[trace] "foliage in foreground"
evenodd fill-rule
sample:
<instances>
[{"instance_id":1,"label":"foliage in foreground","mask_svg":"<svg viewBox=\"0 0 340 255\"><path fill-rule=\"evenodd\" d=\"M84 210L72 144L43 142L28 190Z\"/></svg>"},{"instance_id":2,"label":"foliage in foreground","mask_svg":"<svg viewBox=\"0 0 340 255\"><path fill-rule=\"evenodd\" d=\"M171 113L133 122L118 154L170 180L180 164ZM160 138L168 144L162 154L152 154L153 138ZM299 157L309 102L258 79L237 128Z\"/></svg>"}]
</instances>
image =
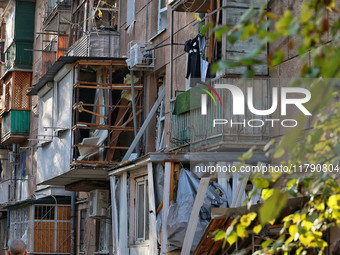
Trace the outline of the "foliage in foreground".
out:
<instances>
[{"instance_id":1,"label":"foliage in foreground","mask_svg":"<svg viewBox=\"0 0 340 255\"><path fill-rule=\"evenodd\" d=\"M274 158L290 158L282 164L296 167L303 166L302 171L306 170L307 164L319 164L320 168L309 169L308 173L297 175L289 175L284 178L280 173L272 173L265 176L261 174L252 177L252 181L256 187L254 191L249 194L249 198L261 188L263 202L259 210L247 213L236 218L226 231L221 230L215 231L215 241L223 240L223 244L231 246L238 240L247 238L250 231L261 236L271 224L283 224L280 233L274 238L267 237L261 244L261 249L255 254L276 254L282 252L287 255L290 250L296 254L307 254L307 250L313 250L322 255L328 245L325 238L325 232L332 227L340 226L340 190L337 178L340 156L340 103L336 102L338 97L340 70L340 47L339 38L340 18L336 9L336 0L305 0L302 5L300 13L296 14L296 9L286 9L281 17L268 11L265 5L259 10L251 9L243 15L239 23L235 27L217 26L212 29L216 38L226 37L227 41L232 44L255 36L262 42L259 48L236 60L221 60L214 66L214 70L220 70L242 66L247 67L243 77L248 78L255 76L254 65L262 63L257 58L263 50L267 50L267 44L287 39L289 49L297 48L300 60L303 64L300 71L301 77L307 79L314 78L308 87L313 97L306 106L317 120L312 130L306 131L301 128L297 128L285 135L273 149L273 142L269 143L264 149L268 155L273 155ZM287 206L288 198L305 197L306 201L303 207L281 218L283 208ZM272 69L284 61L285 57L283 49L276 49L268 54L267 65ZM209 24L201 28L203 33L207 32L213 26ZM301 80L295 80L291 86L301 86ZM310 52L311 64L305 61ZM251 150L243 159L252 154ZM300 116L299 120L303 121L305 117Z\"/></svg>"}]
</instances>

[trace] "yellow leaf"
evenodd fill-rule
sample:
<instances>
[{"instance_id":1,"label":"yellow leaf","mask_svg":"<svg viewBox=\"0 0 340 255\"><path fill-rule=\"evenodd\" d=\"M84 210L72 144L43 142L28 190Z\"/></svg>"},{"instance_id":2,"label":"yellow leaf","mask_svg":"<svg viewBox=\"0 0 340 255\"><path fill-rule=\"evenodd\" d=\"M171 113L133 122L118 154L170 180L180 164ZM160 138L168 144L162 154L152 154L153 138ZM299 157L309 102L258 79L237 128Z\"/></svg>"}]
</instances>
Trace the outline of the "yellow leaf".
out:
<instances>
[{"instance_id":1,"label":"yellow leaf","mask_svg":"<svg viewBox=\"0 0 340 255\"><path fill-rule=\"evenodd\" d=\"M99 17L102 17L102 11L99 9L98 8L98 13Z\"/></svg>"},{"instance_id":2,"label":"yellow leaf","mask_svg":"<svg viewBox=\"0 0 340 255\"><path fill-rule=\"evenodd\" d=\"M259 234L261 232L262 228L262 226L260 225L258 225L254 227L253 230L255 234Z\"/></svg>"},{"instance_id":3,"label":"yellow leaf","mask_svg":"<svg viewBox=\"0 0 340 255\"><path fill-rule=\"evenodd\" d=\"M285 241L285 245L287 246L293 241L293 237L292 236L290 237Z\"/></svg>"},{"instance_id":4,"label":"yellow leaf","mask_svg":"<svg viewBox=\"0 0 340 255\"><path fill-rule=\"evenodd\" d=\"M268 18L273 19L277 19L278 18L277 15L271 12L266 12L265 14Z\"/></svg>"},{"instance_id":5,"label":"yellow leaf","mask_svg":"<svg viewBox=\"0 0 340 255\"><path fill-rule=\"evenodd\" d=\"M247 215L250 217L251 221L252 221L256 218L257 214L256 212L252 212Z\"/></svg>"},{"instance_id":6,"label":"yellow leaf","mask_svg":"<svg viewBox=\"0 0 340 255\"><path fill-rule=\"evenodd\" d=\"M293 217L293 223L297 223L300 219L300 215L299 214L295 214Z\"/></svg>"},{"instance_id":7,"label":"yellow leaf","mask_svg":"<svg viewBox=\"0 0 340 255\"><path fill-rule=\"evenodd\" d=\"M261 196L263 200L266 200L273 194L274 190L275 189L263 189L262 194Z\"/></svg>"},{"instance_id":8,"label":"yellow leaf","mask_svg":"<svg viewBox=\"0 0 340 255\"><path fill-rule=\"evenodd\" d=\"M298 226L294 225L291 225L289 228L289 234L292 235L290 236L294 238L295 235L298 231Z\"/></svg>"},{"instance_id":9,"label":"yellow leaf","mask_svg":"<svg viewBox=\"0 0 340 255\"><path fill-rule=\"evenodd\" d=\"M274 159L280 158L284 155L285 151L285 150L281 148L282 149L280 149L275 152L273 157L276 158Z\"/></svg>"},{"instance_id":10,"label":"yellow leaf","mask_svg":"<svg viewBox=\"0 0 340 255\"><path fill-rule=\"evenodd\" d=\"M237 235L243 239L244 238L248 237L248 234L245 228L245 227L240 224L238 224L236 229L237 231Z\"/></svg>"},{"instance_id":11,"label":"yellow leaf","mask_svg":"<svg viewBox=\"0 0 340 255\"><path fill-rule=\"evenodd\" d=\"M237 240L238 237L236 233L234 232L233 232L226 238L228 239L226 239L230 246L234 244Z\"/></svg>"},{"instance_id":12,"label":"yellow leaf","mask_svg":"<svg viewBox=\"0 0 340 255\"><path fill-rule=\"evenodd\" d=\"M303 221L302 223L304 227L307 231L310 231L311 227L312 229L313 223L308 221Z\"/></svg>"},{"instance_id":13,"label":"yellow leaf","mask_svg":"<svg viewBox=\"0 0 340 255\"><path fill-rule=\"evenodd\" d=\"M247 215L243 215L240 220L240 224L245 227L247 227L251 224L251 220L249 216Z\"/></svg>"},{"instance_id":14,"label":"yellow leaf","mask_svg":"<svg viewBox=\"0 0 340 255\"><path fill-rule=\"evenodd\" d=\"M325 209L325 205L323 202L319 204L316 208L316 209L320 211L324 211Z\"/></svg>"},{"instance_id":15,"label":"yellow leaf","mask_svg":"<svg viewBox=\"0 0 340 255\"><path fill-rule=\"evenodd\" d=\"M331 195L328 200L327 203L328 206L334 210L336 210L340 209L340 194L334 194L336 195Z\"/></svg>"},{"instance_id":16,"label":"yellow leaf","mask_svg":"<svg viewBox=\"0 0 340 255\"><path fill-rule=\"evenodd\" d=\"M311 235L306 236L304 235L300 235L299 238L300 242L306 247L308 247L308 245L312 242L313 238L313 236Z\"/></svg>"},{"instance_id":17,"label":"yellow leaf","mask_svg":"<svg viewBox=\"0 0 340 255\"><path fill-rule=\"evenodd\" d=\"M269 224L274 225L275 221L275 219L268 221Z\"/></svg>"}]
</instances>

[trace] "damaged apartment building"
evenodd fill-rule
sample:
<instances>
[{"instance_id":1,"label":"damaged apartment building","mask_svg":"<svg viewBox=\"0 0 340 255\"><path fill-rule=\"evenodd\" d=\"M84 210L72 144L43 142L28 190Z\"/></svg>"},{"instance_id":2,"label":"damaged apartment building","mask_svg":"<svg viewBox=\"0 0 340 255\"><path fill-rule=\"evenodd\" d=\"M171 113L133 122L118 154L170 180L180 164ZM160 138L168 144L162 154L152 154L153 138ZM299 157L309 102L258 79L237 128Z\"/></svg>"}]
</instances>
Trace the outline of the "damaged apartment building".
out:
<instances>
[{"instance_id":1,"label":"damaged apartment building","mask_svg":"<svg viewBox=\"0 0 340 255\"><path fill-rule=\"evenodd\" d=\"M254 252L262 237L252 235L246 240L231 247L223 247L221 242L214 242L210 235L215 229L226 229L231 222L231 217L254 187L246 175L221 173L210 174L194 170L217 164L223 167L236 167L242 154L254 145L263 146L273 137L279 137L287 131L281 127L270 129L268 122L260 128L239 125L211 127L212 119L229 119L237 123L243 122L240 118L232 115L232 97L226 90L216 89L216 104L212 99L206 100L205 115L201 113L201 98L217 84L236 84L246 96L249 87L253 92L255 109L268 109L271 105L272 86L283 86L286 78L297 73L292 68L298 64L296 51L287 49L287 60L278 67L281 72L271 73L266 65L257 65L255 78L251 80L239 80L245 69L228 69L213 75L210 70L213 63L222 58L231 60L256 48L257 42L254 38L232 45L225 39L219 41L212 35L203 37L198 30L206 21L218 25L235 25L250 7L258 8L267 1L244 0L240 1L134 0L38 0L34 1L11 0L1 3L1 80L0 214L0 254L4 254L10 240L21 238L26 242L28 254L123 254L227 254L245 247ZM252 166L263 166L272 160L257 152L245 163ZM272 12L277 13L288 7L288 1L271 1ZM260 191L252 202L255 206L261 199ZM298 208L302 201L292 201L291 208ZM246 111L245 116L252 119L252 112ZM263 53L259 58L267 60L267 54ZM268 45L269 52L276 45ZM269 235L275 234L275 225ZM330 240L337 235L329 233ZM291 108L290 115L297 112Z\"/></svg>"}]
</instances>

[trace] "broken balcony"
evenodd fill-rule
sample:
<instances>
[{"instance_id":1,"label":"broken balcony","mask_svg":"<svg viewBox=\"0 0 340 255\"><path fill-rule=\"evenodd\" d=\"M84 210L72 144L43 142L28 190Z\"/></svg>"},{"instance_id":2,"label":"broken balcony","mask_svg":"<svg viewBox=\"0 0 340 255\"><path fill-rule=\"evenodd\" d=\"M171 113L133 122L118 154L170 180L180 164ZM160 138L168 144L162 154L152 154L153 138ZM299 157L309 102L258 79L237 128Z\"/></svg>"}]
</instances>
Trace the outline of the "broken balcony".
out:
<instances>
[{"instance_id":1,"label":"broken balcony","mask_svg":"<svg viewBox=\"0 0 340 255\"><path fill-rule=\"evenodd\" d=\"M141 91L143 87L139 82L141 77L134 77L135 86L135 98L132 98L131 87L131 81L129 72L125 60L103 61L82 60L78 62L76 76L78 79L73 86L73 92L74 102L73 109L74 123L72 128L74 136L73 154L74 156L73 163L86 164L101 164L105 165L109 164L113 165L117 162L120 162L121 158L129 147L134 137L133 115L132 106L132 100L135 100L136 106L136 118L138 123L140 123L142 110L141 103Z\"/></svg>"},{"instance_id":2,"label":"broken balcony","mask_svg":"<svg viewBox=\"0 0 340 255\"><path fill-rule=\"evenodd\" d=\"M117 0L99 1L93 1L85 0L78 4L74 3L72 18L73 21L76 25L72 27L70 37L71 35L70 42L71 46L66 56L95 57L119 57L119 52L120 36L118 32L118 24L119 8ZM87 17L87 9L89 8L95 10L90 17Z\"/></svg>"},{"instance_id":3,"label":"broken balcony","mask_svg":"<svg viewBox=\"0 0 340 255\"><path fill-rule=\"evenodd\" d=\"M246 124L243 126L243 120L254 119L253 114L247 109L244 115L233 115L233 101L231 93L226 89L216 89L221 99L221 104L215 95L213 100L208 95L207 106L207 111L206 115L201 115L201 95L206 92L198 85L187 91L180 93L172 103L172 109L171 146L173 149L182 147L186 148L190 147L191 150L208 149L233 149L237 148L242 149L247 148L252 145L263 145L268 141L269 135L269 122L266 122L264 116L256 116L256 119L261 119L264 123L263 127L251 127ZM257 78L250 80L244 80L237 78L216 78L211 83L212 88L216 84L236 84L243 92L246 98L248 87L252 87L254 92L254 107L257 109L270 109L270 92L269 79L263 78ZM226 120L228 123L213 126L213 119ZM235 125L230 125L232 121Z\"/></svg>"}]
</instances>

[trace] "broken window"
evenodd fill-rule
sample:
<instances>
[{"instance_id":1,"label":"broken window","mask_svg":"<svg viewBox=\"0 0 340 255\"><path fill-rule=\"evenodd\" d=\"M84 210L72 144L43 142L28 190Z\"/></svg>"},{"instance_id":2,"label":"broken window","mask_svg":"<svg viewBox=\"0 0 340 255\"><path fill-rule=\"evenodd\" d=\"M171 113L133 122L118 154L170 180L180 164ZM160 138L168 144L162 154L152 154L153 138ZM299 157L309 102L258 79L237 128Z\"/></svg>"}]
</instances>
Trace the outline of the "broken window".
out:
<instances>
[{"instance_id":1,"label":"broken window","mask_svg":"<svg viewBox=\"0 0 340 255\"><path fill-rule=\"evenodd\" d=\"M118 21L118 8L117 1L115 0L109 0L103 1L105 0L94 1L94 7L98 7L95 13L94 22L94 26L98 29L104 29L117 31Z\"/></svg>"},{"instance_id":2,"label":"broken window","mask_svg":"<svg viewBox=\"0 0 340 255\"><path fill-rule=\"evenodd\" d=\"M148 182L147 177L138 177L140 178L136 178L136 193L135 200L136 198L135 205L135 243L137 244L142 243L149 239L149 212L148 189Z\"/></svg>"},{"instance_id":3,"label":"broken window","mask_svg":"<svg viewBox=\"0 0 340 255\"><path fill-rule=\"evenodd\" d=\"M99 219L101 220L96 220L96 233L95 248L95 252L98 253L109 253L109 247L110 229L111 227L107 220L103 219Z\"/></svg>"}]
</instances>

